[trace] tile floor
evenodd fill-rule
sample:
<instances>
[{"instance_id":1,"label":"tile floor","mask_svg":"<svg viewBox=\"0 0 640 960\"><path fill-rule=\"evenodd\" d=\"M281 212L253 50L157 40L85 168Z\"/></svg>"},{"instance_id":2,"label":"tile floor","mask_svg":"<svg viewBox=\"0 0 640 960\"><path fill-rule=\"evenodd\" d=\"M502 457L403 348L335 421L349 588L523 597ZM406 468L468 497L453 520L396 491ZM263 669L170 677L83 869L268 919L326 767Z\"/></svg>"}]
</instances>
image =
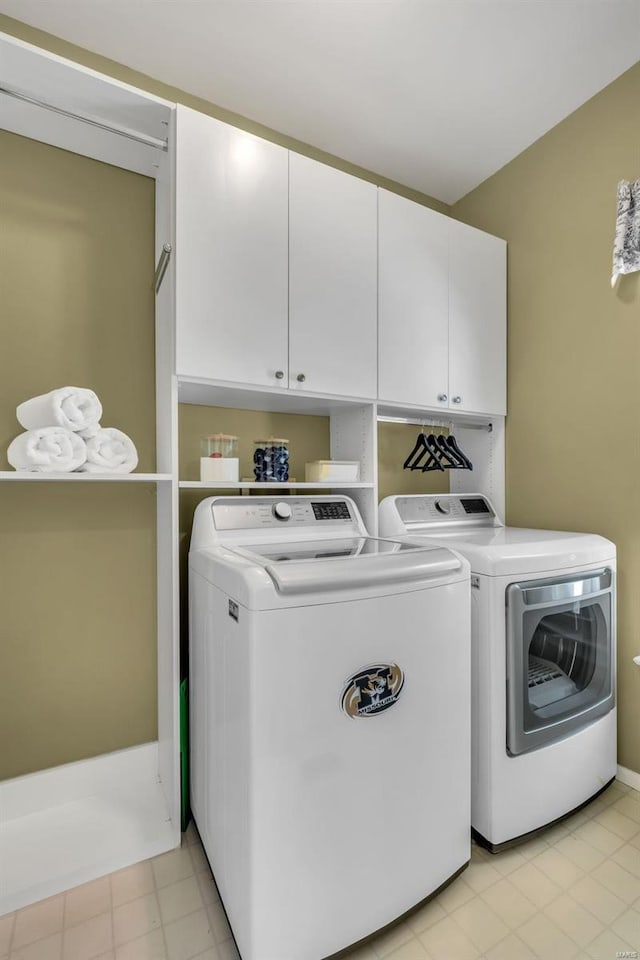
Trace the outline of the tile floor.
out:
<instances>
[{"instance_id":1,"label":"tile floor","mask_svg":"<svg viewBox=\"0 0 640 960\"><path fill-rule=\"evenodd\" d=\"M528 843L494 856L474 845L470 867L437 898L382 935L348 953L344 960L530 960L614 960L618 957L640 957L640 793L617 782L587 808ZM0 918L0 960L239 960L197 833L192 825L184 836L181 848Z\"/></svg>"}]
</instances>

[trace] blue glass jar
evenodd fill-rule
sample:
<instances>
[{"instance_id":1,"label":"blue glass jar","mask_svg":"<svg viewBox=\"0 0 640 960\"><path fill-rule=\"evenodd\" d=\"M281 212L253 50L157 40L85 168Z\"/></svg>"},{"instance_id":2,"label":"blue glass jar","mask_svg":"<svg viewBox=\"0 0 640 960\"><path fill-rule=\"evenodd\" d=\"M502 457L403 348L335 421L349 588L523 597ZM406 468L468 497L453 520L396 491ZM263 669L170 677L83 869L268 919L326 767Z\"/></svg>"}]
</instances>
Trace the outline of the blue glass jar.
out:
<instances>
[{"instance_id":1,"label":"blue glass jar","mask_svg":"<svg viewBox=\"0 0 640 960\"><path fill-rule=\"evenodd\" d=\"M289 440L281 438L270 437L265 439L254 440L254 452L253 459L255 480L259 482L286 482L289 478Z\"/></svg>"}]
</instances>

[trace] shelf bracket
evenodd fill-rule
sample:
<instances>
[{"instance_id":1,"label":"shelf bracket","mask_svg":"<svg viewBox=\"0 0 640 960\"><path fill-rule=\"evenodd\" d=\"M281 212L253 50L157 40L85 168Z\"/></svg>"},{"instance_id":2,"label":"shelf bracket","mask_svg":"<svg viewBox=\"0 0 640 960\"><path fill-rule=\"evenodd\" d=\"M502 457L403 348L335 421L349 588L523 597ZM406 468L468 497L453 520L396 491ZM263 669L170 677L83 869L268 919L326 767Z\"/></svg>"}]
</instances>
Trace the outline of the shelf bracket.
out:
<instances>
[{"instance_id":1,"label":"shelf bracket","mask_svg":"<svg viewBox=\"0 0 640 960\"><path fill-rule=\"evenodd\" d=\"M154 282L156 295L159 291L171 256L172 246L168 242L163 245L156 269Z\"/></svg>"}]
</instances>

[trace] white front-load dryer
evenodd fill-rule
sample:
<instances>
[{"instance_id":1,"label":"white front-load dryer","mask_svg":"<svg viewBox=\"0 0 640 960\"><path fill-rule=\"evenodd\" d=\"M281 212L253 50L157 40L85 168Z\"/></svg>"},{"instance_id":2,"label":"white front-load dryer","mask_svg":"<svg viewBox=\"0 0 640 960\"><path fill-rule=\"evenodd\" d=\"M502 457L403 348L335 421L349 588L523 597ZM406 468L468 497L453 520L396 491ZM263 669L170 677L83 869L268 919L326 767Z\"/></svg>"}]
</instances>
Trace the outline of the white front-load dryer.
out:
<instances>
[{"instance_id":1,"label":"white front-load dryer","mask_svg":"<svg viewBox=\"0 0 640 960\"><path fill-rule=\"evenodd\" d=\"M445 548L368 538L355 505L348 497L282 499L263 497L209 498L196 509L189 560L191 799L193 813L243 960L321 960L359 941L398 919L449 881L469 862L470 669L469 568L465 559Z\"/></svg>"},{"instance_id":2,"label":"white front-load dryer","mask_svg":"<svg viewBox=\"0 0 640 960\"><path fill-rule=\"evenodd\" d=\"M616 774L615 641L615 596L616 552L614 544L599 535L505 527L488 499L479 494L395 496L384 499L379 506L380 536L400 537L415 543L436 543L455 549L469 560L472 573L471 606L472 632L472 783L471 821L475 837L494 852L521 840L586 804L608 786Z\"/></svg>"}]
</instances>

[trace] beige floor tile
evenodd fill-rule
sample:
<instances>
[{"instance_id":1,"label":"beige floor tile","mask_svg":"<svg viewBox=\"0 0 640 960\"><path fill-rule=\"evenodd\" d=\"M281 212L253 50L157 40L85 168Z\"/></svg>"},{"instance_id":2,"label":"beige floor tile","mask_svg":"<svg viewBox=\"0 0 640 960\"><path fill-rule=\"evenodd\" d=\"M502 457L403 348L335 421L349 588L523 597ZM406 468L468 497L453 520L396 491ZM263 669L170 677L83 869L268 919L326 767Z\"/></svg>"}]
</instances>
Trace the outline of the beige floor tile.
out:
<instances>
[{"instance_id":1,"label":"beige floor tile","mask_svg":"<svg viewBox=\"0 0 640 960\"><path fill-rule=\"evenodd\" d=\"M240 955L233 940L229 940L219 944L215 950L212 948L199 956L194 960L241 960Z\"/></svg>"},{"instance_id":2,"label":"beige floor tile","mask_svg":"<svg viewBox=\"0 0 640 960\"><path fill-rule=\"evenodd\" d=\"M151 861L157 889L169 885L194 874L193 863L190 854L190 848L179 848L155 858Z\"/></svg>"},{"instance_id":3,"label":"beige floor tile","mask_svg":"<svg viewBox=\"0 0 640 960\"><path fill-rule=\"evenodd\" d=\"M463 877L459 877L441 892L436 899L438 904L447 912L451 912L472 898L475 894L473 890L467 885ZM465 877L467 872L465 870Z\"/></svg>"},{"instance_id":4,"label":"beige floor tile","mask_svg":"<svg viewBox=\"0 0 640 960\"><path fill-rule=\"evenodd\" d=\"M544 835L538 835L530 840L520 844L515 848L525 859L530 860L537 856L549 848L549 846L544 838Z\"/></svg>"},{"instance_id":5,"label":"beige floor tile","mask_svg":"<svg viewBox=\"0 0 640 960\"><path fill-rule=\"evenodd\" d=\"M613 854L610 858L636 877L640 877L640 853L636 848L626 845Z\"/></svg>"},{"instance_id":6,"label":"beige floor tile","mask_svg":"<svg viewBox=\"0 0 640 960\"><path fill-rule=\"evenodd\" d=\"M623 815L628 817L636 822L640 823L640 802L634 795L639 791L633 791L634 796L630 795L628 795L616 801L612 808Z\"/></svg>"},{"instance_id":7,"label":"beige floor tile","mask_svg":"<svg viewBox=\"0 0 640 960\"><path fill-rule=\"evenodd\" d=\"M57 933L51 936L41 939L34 943L12 950L10 956L10 960L61 960L62 954L62 933Z\"/></svg>"},{"instance_id":8,"label":"beige floor tile","mask_svg":"<svg viewBox=\"0 0 640 960\"><path fill-rule=\"evenodd\" d=\"M566 889L576 883L584 875L584 871L574 863L556 850L551 848L537 856L531 862L561 888Z\"/></svg>"},{"instance_id":9,"label":"beige floor tile","mask_svg":"<svg viewBox=\"0 0 640 960\"><path fill-rule=\"evenodd\" d=\"M573 941L552 921L543 914L538 914L519 928L517 934L533 951L536 955L544 960L571 960L579 951L578 945Z\"/></svg>"},{"instance_id":10,"label":"beige floor tile","mask_svg":"<svg viewBox=\"0 0 640 960\"><path fill-rule=\"evenodd\" d=\"M571 825L569 818L567 818L552 826L545 829L544 834L544 838L549 846L555 846L557 842L572 832L576 828Z\"/></svg>"},{"instance_id":11,"label":"beige floor tile","mask_svg":"<svg viewBox=\"0 0 640 960\"><path fill-rule=\"evenodd\" d=\"M606 855L591 845L574 835L568 835L562 839L555 845L554 849L566 857L579 868L587 872L593 869L606 859Z\"/></svg>"},{"instance_id":12,"label":"beige floor tile","mask_svg":"<svg viewBox=\"0 0 640 960\"><path fill-rule=\"evenodd\" d=\"M101 954L113 948L112 915L108 912L92 918L72 927L65 928L63 939L63 960L93 960Z\"/></svg>"},{"instance_id":13,"label":"beige floor tile","mask_svg":"<svg viewBox=\"0 0 640 960\"><path fill-rule=\"evenodd\" d=\"M640 912L635 909L629 909L611 924L611 928L616 935L620 936L635 946L635 949L640 951Z\"/></svg>"},{"instance_id":14,"label":"beige floor tile","mask_svg":"<svg viewBox=\"0 0 640 960\"><path fill-rule=\"evenodd\" d=\"M414 938L414 933L407 923L404 921L393 926L389 929L382 933L373 940L373 947L378 957L386 957L401 946Z\"/></svg>"},{"instance_id":15,"label":"beige floor tile","mask_svg":"<svg viewBox=\"0 0 640 960\"><path fill-rule=\"evenodd\" d=\"M486 960L536 960L536 956L530 948L515 934L511 934L490 950L487 951L485 955Z\"/></svg>"},{"instance_id":16,"label":"beige floor tile","mask_svg":"<svg viewBox=\"0 0 640 960\"><path fill-rule=\"evenodd\" d=\"M607 929L601 933L587 949L587 954L595 960L609 960L624 953L631 951L631 956L638 949L617 935L611 929Z\"/></svg>"},{"instance_id":17,"label":"beige floor tile","mask_svg":"<svg viewBox=\"0 0 640 960\"><path fill-rule=\"evenodd\" d=\"M116 960L166 960L166 949L162 929L160 928L154 930L142 937L117 947L116 952Z\"/></svg>"},{"instance_id":18,"label":"beige floor tile","mask_svg":"<svg viewBox=\"0 0 640 960\"><path fill-rule=\"evenodd\" d=\"M0 958L4 957L8 954L9 946L14 926L15 918L15 914L11 913L0 918Z\"/></svg>"},{"instance_id":19,"label":"beige floor tile","mask_svg":"<svg viewBox=\"0 0 640 960\"><path fill-rule=\"evenodd\" d=\"M611 807L609 807L594 820L616 835L627 841L640 832L640 824L635 820L622 814L617 810Z\"/></svg>"},{"instance_id":20,"label":"beige floor tile","mask_svg":"<svg viewBox=\"0 0 640 960\"><path fill-rule=\"evenodd\" d=\"M509 929L502 920L481 897L476 897L452 913L451 918L457 923L479 950L483 954L509 934Z\"/></svg>"},{"instance_id":21,"label":"beige floor tile","mask_svg":"<svg viewBox=\"0 0 640 960\"><path fill-rule=\"evenodd\" d=\"M114 951L108 951L100 955L94 959L96 960L116 960L116 955Z\"/></svg>"},{"instance_id":22,"label":"beige floor tile","mask_svg":"<svg viewBox=\"0 0 640 960\"><path fill-rule=\"evenodd\" d=\"M637 849L640 849L640 833L639 833L628 842L632 845Z\"/></svg>"},{"instance_id":23,"label":"beige floor tile","mask_svg":"<svg viewBox=\"0 0 640 960\"><path fill-rule=\"evenodd\" d=\"M19 947L44 938L62 930L63 924L64 895L59 895L42 901L17 912L16 916L12 947L14 951Z\"/></svg>"},{"instance_id":24,"label":"beige floor tile","mask_svg":"<svg viewBox=\"0 0 640 960\"><path fill-rule=\"evenodd\" d=\"M536 913L536 906L513 884L506 878L482 893L482 899L486 901L500 918L512 929L517 928Z\"/></svg>"},{"instance_id":25,"label":"beige floor tile","mask_svg":"<svg viewBox=\"0 0 640 960\"><path fill-rule=\"evenodd\" d=\"M203 872L211 873L209 862L203 849L199 843L189 845L189 851L192 861L194 872L198 873Z\"/></svg>"},{"instance_id":26,"label":"beige floor tile","mask_svg":"<svg viewBox=\"0 0 640 960\"><path fill-rule=\"evenodd\" d=\"M154 888L154 880L151 862L147 860L120 871L111 875L111 882L113 906L115 907L153 892Z\"/></svg>"},{"instance_id":27,"label":"beige floor tile","mask_svg":"<svg viewBox=\"0 0 640 960\"><path fill-rule=\"evenodd\" d=\"M426 948L428 953L433 960L477 960L480 954L476 947L451 917L447 917L420 935L419 939Z\"/></svg>"},{"instance_id":28,"label":"beige floor tile","mask_svg":"<svg viewBox=\"0 0 640 960\"><path fill-rule=\"evenodd\" d=\"M617 850L624 842L622 838L596 821L592 820L584 824L574 832L574 836L588 843L608 856Z\"/></svg>"},{"instance_id":29,"label":"beige floor tile","mask_svg":"<svg viewBox=\"0 0 640 960\"><path fill-rule=\"evenodd\" d=\"M387 956L386 960L430 960L429 956L424 946L415 937Z\"/></svg>"},{"instance_id":30,"label":"beige floor tile","mask_svg":"<svg viewBox=\"0 0 640 960\"><path fill-rule=\"evenodd\" d=\"M344 960L379 960L371 942L371 941L356 947L345 954ZM227 941L228 943L233 941Z\"/></svg>"},{"instance_id":31,"label":"beige floor tile","mask_svg":"<svg viewBox=\"0 0 640 960\"><path fill-rule=\"evenodd\" d=\"M561 893L561 888L530 861L526 866L520 868L509 875L509 881L515 885L525 897L531 900L540 910Z\"/></svg>"},{"instance_id":32,"label":"beige floor tile","mask_svg":"<svg viewBox=\"0 0 640 960\"><path fill-rule=\"evenodd\" d=\"M425 904L405 919L407 924L415 934L419 934L437 922L445 918L447 914L436 898Z\"/></svg>"},{"instance_id":33,"label":"beige floor tile","mask_svg":"<svg viewBox=\"0 0 640 960\"><path fill-rule=\"evenodd\" d=\"M204 909L164 926L164 930L168 951L168 960L190 960L200 954L216 946L207 915Z\"/></svg>"},{"instance_id":34,"label":"beige floor tile","mask_svg":"<svg viewBox=\"0 0 640 960\"><path fill-rule=\"evenodd\" d=\"M610 858L594 870L591 875L611 892L628 904L633 903L640 895L640 879L631 874Z\"/></svg>"},{"instance_id":35,"label":"beige floor tile","mask_svg":"<svg viewBox=\"0 0 640 960\"><path fill-rule=\"evenodd\" d=\"M165 924L202 908L204 904L196 877L192 876L181 881L158 890L158 897L162 922Z\"/></svg>"},{"instance_id":36,"label":"beige floor tile","mask_svg":"<svg viewBox=\"0 0 640 960\"><path fill-rule=\"evenodd\" d=\"M610 924L624 912L626 906L625 902L605 888L592 876L586 876L568 892L576 902L606 925Z\"/></svg>"},{"instance_id":37,"label":"beige floor tile","mask_svg":"<svg viewBox=\"0 0 640 960\"><path fill-rule=\"evenodd\" d=\"M119 906L113 910L113 922L116 947L143 936L161 925L161 919L158 901L156 894L147 894L147 895Z\"/></svg>"},{"instance_id":38,"label":"beige floor tile","mask_svg":"<svg viewBox=\"0 0 640 960\"><path fill-rule=\"evenodd\" d=\"M207 913L210 926L216 943L220 943L231 938L232 934L222 904L218 902L207 907Z\"/></svg>"},{"instance_id":39,"label":"beige floor tile","mask_svg":"<svg viewBox=\"0 0 640 960\"><path fill-rule=\"evenodd\" d=\"M64 926L73 926L93 917L111 911L111 890L109 877L105 877L72 889L65 894L64 917Z\"/></svg>"},{"instance_id":40,"label":"beige floor tile","mask_svg":"<svg viewBox=\"0 0 640 960\"><path fill-rule=\"evenodd\" d=\"M516 869L524 865L528 861L518 849L508 849L501 853L492 856L490 862L503 876L507 876Z\"/></svg>"},{"instance_id":41,"label":"beige floor tile","mask_svg":"<svg viewBox=\"0 0 640 960\"><path fill-rule=\"evenodd\" d=\"M481 862L479 863L471 863L464 873L464 882L477 894L488 888L488 887L502 879L502 875L498 872L491 862Z\"/></svg>"},{"instance_id":42,"label":"beige floor tile","mask_svg":"<svg viewBox=\"0 0 640 960\"><path fill-rule=\"evenodd\" d=\"M199 887L203 902L206 904L211 904L220 901L219 894L216 884L210 874L204 872L195 875Z\"/></svg>"},{"instance_id":43,"label":"beige floor tile","mask_svg":"<svg viewBox=\"0 0 640 960\"><path fill-rule=\"evenodd\" d=\"M604 925L588 911L567 894L564 894L546 907L544 911L557 925L565 933L581 947L585 948L604 930Z\"/></svg>"}]
</instances>

